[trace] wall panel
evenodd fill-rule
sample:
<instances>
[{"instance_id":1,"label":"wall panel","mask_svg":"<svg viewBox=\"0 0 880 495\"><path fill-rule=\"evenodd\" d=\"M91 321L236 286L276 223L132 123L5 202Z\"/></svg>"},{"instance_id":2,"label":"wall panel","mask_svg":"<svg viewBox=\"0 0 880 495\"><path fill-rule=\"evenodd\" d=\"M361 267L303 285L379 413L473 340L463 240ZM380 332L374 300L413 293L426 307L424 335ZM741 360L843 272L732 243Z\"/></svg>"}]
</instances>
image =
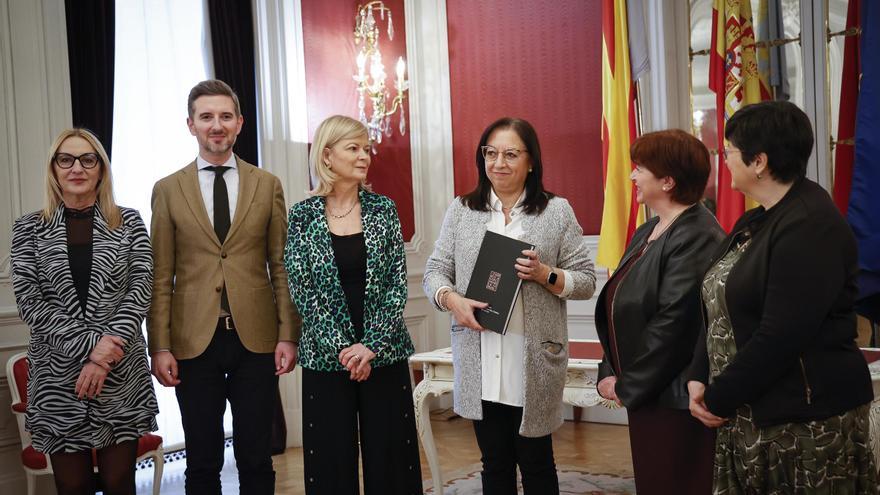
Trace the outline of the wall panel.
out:
<instances>
[{"instance_id":1,"label":"wall panel","mask_svg":"<svg viewBox=\"0 0 880 495\"><path fill-rule=\"evenodd\" d=\"M501 116L525 117L536 128L542 148L545 187L569 199L586 234L598 234L601 221L602 196L601 147L601 9L599 0L559 0L552 2L531 2L524 0L488 0L477 2L466 0L447 0L449 63L450 69L455 178L455 194L464 194L476 185L475 152L483 128Z\"/></svg>"},{"instance_id":2,"label":"wall panel","mask_svg":"<svg viewBox=\"0 0 880 495\"><path fill-rule=\"evenodd\" d=\"M46 151L57 133L71 124L71 114L64 5L61 0L0 0L0 493L25 493L24 473L20 463L20 445L17 424L9 409L10 398L6 372L6 363L11 355L26 348L28 339L28 328L19 320L9 277L9 256L12 223L21 214L38 209L42 204ZM43 479L37 493L46 493L51 483Z\"/></svg>"}]
</instances>

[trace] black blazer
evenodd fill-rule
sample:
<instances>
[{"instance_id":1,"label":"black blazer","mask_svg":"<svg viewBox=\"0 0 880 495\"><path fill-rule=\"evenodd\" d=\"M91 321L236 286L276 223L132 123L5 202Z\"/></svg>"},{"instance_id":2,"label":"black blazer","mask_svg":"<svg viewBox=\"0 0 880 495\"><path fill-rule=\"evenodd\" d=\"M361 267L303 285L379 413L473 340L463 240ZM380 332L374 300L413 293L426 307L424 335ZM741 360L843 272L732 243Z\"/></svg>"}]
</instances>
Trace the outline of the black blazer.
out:
<instances>
[{"instance_id":1,"label":"black blazer","mask_svg":"<svg viewBox=\"0 0 880 495\"><path fill-rule=\"evenodd\" d=\"M760 207L745 213L714 257L717 262L739 236L751 237L751 243L731 271L727 280L725 297L738 351L728 366L706 389L705 400L708 409L717 416L728 417L744 404L751 406L755 423L760 426L825 419L871 401L873 397L870 375L866 362L855 341L857 335L854 303L857 293L856 279L858 271L856 242L850 229L825 190L809 179L800 179L770 211ZM708 382L708 362L704 330L701 334L690 373L692 379Z\"/></svg>"},{"instance_id":2,"label":"black blazer","mask_svg":"<svg viewBox=\"0 0 880 495\"><path fill-rule=\"evenodd\" d=\"M596 308L596 326L606 357L613 351L609 345L609 319L613 317L619 361L622 372L617 378L615 391L622 403L632 411L655 401L661 406L679 409L688 409L686 370L693 357L693 348L702 327L699 290L703 275L710 265L711 255L724 237L724 233L713 215L699 203L683 212L660 237L653 242L620 281L613 302L613 315L607 315L605 289L599 296ZM659 219L655 217L641 226L635 233L620 262L620 267L642 249ZM599 379L614 374L607 357L600 366ZM620 275L616 271L611 280Z\"/></svg>"}]
</instances>

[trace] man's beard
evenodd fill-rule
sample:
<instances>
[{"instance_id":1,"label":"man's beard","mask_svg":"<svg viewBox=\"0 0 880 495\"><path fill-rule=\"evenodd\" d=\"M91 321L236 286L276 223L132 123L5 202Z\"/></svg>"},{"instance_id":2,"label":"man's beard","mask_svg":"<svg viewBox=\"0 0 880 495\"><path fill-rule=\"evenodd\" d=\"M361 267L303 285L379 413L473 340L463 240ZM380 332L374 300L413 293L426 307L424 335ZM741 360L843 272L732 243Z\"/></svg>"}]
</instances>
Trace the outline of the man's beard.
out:
<instances>
[{"instance_id":1,"label":"man's beard","mask_svg":"<svg viewBox=\"0 0 880 495\"><path fill-rule=\"evenodd\" d=\"M220 143L215 143L211 141L209 135L209 139L207 143L207 148L210 152L215 153L225 153L230 150L233 146L235 142L234 140L225 140Z\"/></svg>"}]
</instances>

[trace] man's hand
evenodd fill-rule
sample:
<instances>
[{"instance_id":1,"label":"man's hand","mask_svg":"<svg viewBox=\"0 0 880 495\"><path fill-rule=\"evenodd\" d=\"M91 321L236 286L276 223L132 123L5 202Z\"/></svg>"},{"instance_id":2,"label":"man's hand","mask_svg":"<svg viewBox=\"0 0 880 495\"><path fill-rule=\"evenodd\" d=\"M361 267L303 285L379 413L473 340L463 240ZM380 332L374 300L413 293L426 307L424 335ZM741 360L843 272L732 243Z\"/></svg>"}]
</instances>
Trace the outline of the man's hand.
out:
<instances>
[{"instance_id":1,"label":"man's hand","mask_svg":"<svg viewBox=\"0 0 880 495\"><path fill-rule=\"evenodd\" d=\"M75 388L75 392L78 399L82 399L86 397L94 400L102 391L104 382L109 372L101 366L92 362L88 362L83 368L77 380Z\"/></svg>"},{"instance_id":2,"label":"man's hand","mask_svg":"<svg viewBox=\"0 0 880 495\"><path fill-rule=\"evenodd\" d=\"M297 349L295 344L290 341L279 341L276 346L275 355L276 377L293 371L296 365L296 357Z\"/></svg>"},{"instance_id":3,"label":"man's hand","mask_svg":"<svg viewBox=\"0 0 880 495\"><path fill-rule=\"evenodd\" d=\"M103 335L100 339L98 343L89 355L89 360L93 363L101 367L106 371L110 371L124 356L124 349L125 341L120 337L112 335Z\"/></svg>"},{"instance_id":4,"label":"man's hand","mask_svg":"<svg viewBox=\"0 0 880 495\"><path fill-rule=\"evenodd\" d=\"M151 372L163 386L169 387L173 387L179 384L178 373L178 365L176 360L170 351L159 351L151 355Z\"/></svg>"},{"instance_id":5,"label":"man's hand","mask_svg":"<svg viewBox=\"0 0 880 495\"><path fill-rule=\"evenodd\" d=\"M706 426L710 428L715 428L720 426L727 420L716 416L709 411L704 401L705 385L698 381L689 381L687 385L689 394L689 408L692 415Z\"/></svg>"}]
</instances>

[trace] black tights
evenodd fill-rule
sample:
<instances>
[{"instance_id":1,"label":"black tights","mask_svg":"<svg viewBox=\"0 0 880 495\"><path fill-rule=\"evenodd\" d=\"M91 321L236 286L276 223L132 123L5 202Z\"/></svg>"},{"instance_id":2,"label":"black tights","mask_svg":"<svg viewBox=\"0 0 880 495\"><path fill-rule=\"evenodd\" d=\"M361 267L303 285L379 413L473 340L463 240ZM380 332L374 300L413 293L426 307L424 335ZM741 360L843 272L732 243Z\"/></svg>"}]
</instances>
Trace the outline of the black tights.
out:
<instances>
[{"instance_id":1,"label":"black tights","mask_svg":"<svg viewBox=\"0 0 880 495\"><path fill-rule=\"evenodd\" d=\"M97 462L101 489L105 495L135 495L135 465L137 454L137 440L129 440L97 450ZM96 490L93 468L92 454L89 450L80 452L50 454L54 475L56 488L59 495L93 495Z\"/></svg>"}]
</instances>

